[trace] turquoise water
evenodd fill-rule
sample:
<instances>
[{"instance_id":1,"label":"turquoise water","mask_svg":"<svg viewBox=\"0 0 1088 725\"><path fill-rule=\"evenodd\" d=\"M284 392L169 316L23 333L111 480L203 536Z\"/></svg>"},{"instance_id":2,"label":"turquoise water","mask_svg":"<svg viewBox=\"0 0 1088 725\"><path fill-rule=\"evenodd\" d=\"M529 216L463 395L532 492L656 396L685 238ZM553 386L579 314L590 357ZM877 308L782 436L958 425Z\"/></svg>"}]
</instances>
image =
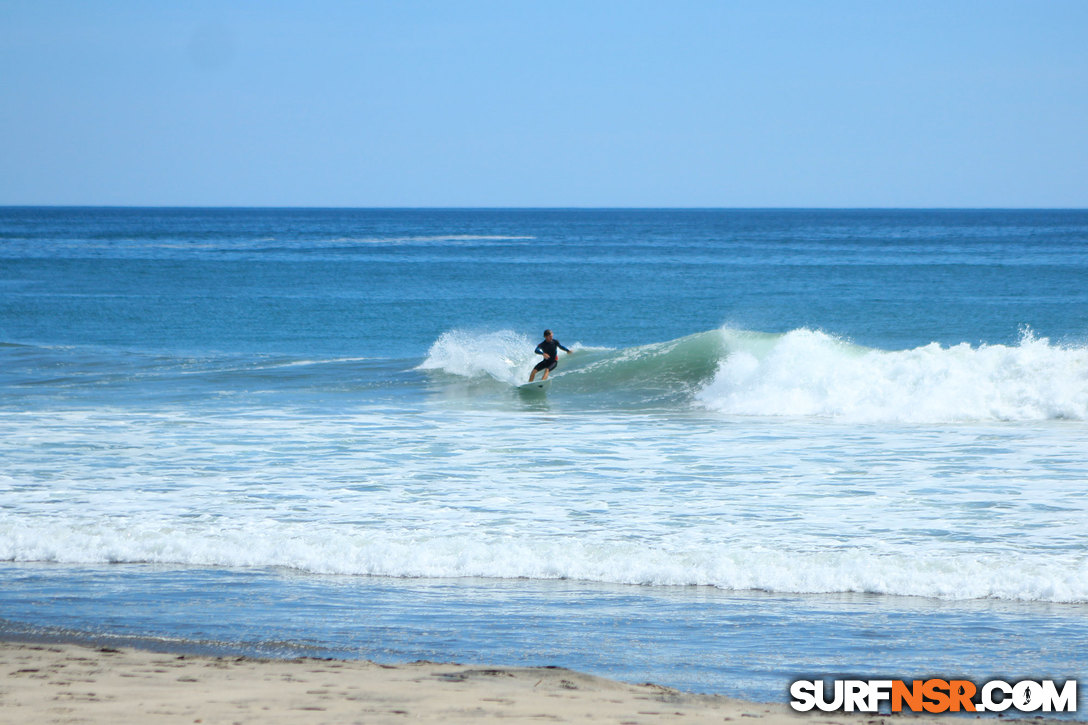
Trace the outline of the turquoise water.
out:
<instances>
[{"instance_id":1,"label":"turquoise water","mask_svg":"<svg viewBox=\"0 0 1088 725\"><path fill-rule=\"evenodd\" d=\"M776 701L793 677L825 674L1085 677L1088 603L1088 211L249 210L5 208L0 213L0 629L13 635L109 639L227 651L564 665L634 680ZM546 389L522 389L545 326L570 348Z\"/></svg>"}]
</instances>

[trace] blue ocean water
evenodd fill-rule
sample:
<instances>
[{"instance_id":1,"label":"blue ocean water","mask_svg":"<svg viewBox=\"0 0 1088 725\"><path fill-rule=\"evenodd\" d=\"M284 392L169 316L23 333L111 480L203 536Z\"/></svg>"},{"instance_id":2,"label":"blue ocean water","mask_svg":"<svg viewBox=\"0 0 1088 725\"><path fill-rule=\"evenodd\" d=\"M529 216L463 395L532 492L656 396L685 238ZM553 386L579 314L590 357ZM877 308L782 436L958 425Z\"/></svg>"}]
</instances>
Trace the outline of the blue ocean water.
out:
<instances>
[{"instance_id":1,"label":"blue ocean water","mask_svg":"<svg viewBox=\"0 0 1088 725\"><path fill-rule=\"evenodd\" d=\"M771 701L783 701L789 680L812 675L1088 677L1088 211L672 210L331 210L2 208L0 223L0 634L94 639L203 650L560 665L628 679ZM546 388L524 387L544 327L570 348Z\"/></svg>"}]
</instances>

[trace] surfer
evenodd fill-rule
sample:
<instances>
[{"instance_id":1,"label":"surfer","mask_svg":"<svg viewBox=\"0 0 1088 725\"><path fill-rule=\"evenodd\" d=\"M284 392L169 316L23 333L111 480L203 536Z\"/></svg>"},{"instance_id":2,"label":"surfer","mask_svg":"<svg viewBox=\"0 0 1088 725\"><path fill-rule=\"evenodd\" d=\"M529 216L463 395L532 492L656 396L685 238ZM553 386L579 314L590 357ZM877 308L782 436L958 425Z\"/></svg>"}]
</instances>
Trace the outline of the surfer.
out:
<instances>
[{"instance_id":1,"label":"surfer","mask_svg":"<svg viewBox=\"0 0 1088 725\"><path fill-rule=\"evenodd\" d=\"M570 354L570 350L561 344L558 340L554 340L552 332L549 328L544 331L544 339L536 348L534 353L543 355L543 359L534 367L530 375L529 382L533 382L535 376L539 371L543 370L542 381L547 379L550 372L556 367L558 358L558 350L561 349Z\"/></svg>"}]
</instances>

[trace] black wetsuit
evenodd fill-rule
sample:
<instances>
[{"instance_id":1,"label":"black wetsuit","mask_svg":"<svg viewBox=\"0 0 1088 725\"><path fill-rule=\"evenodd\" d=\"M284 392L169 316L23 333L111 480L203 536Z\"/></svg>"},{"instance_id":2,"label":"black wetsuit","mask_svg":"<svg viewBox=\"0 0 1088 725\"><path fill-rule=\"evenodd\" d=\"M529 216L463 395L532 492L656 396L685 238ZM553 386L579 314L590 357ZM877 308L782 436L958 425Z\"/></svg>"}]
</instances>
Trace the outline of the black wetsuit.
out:
<instances>
[{"instance_id":1,"label":"black wetsuit","mask_svg":"<svg viewBox=\"0 0 1088 725\"><path fill-rule=\"evenodd\" d=\"M545 358L534 367L534 370L539 371L546 368L550 371L556 367L558 358L557 355L559 348L569 353L571 351L564 346L557 340L553 338L552 340L544 340L535 349L535 354L545 354L549 357Z\"/></svg>"}]
</instances>

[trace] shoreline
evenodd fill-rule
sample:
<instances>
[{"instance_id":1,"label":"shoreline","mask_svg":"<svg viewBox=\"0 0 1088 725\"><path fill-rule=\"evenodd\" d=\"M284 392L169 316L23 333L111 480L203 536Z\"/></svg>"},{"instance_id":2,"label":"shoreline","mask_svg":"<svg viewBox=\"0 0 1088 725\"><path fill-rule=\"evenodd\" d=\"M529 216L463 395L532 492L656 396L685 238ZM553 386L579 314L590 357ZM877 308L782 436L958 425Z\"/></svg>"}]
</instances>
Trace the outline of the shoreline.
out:
<instances>
[{"instance_id":1,"label":"shoreline","mask_svg":"<svg viewBox=\"0 0 1088 725\"><path fill-rule=\"evenodd\" d=\"M948 716L826 713L796 713L785 703L755 703L724 696L687 693L654 684L629 684L557 667L491 667L422 661L391 666L368 661L305 658L280 660L235 656L211 656L63 643L37 643L0 640L0 724L92 722L100 724L215 723L316 725L326 723L476 723L485 721L584 723L723 723L750 717L767 725L796 725L806 722L877 725L891 718L908 717L913 725L949 722Z\"/></svg>"}]
</instances>

